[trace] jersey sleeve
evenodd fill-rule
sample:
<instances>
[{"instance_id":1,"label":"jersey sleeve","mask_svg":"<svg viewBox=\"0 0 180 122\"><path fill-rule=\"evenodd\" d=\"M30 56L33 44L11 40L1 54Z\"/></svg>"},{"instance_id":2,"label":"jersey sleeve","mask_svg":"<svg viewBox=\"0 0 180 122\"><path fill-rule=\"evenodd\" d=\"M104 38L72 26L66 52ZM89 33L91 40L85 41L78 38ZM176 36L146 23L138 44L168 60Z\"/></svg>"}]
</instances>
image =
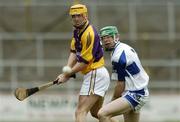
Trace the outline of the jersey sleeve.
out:
<instances>
[{"instance_id":1,"label":"jersey sleeve","mask_svg":"<svg viewBox=\"0 0 180 122\"><path fill-rule=\"evenodd\" d=\"M133 76L134 75L138 74L140 71L139 66L138 68L139 59L137 55L137 54L133 48L128 48L130 49L126 51L129 51L125 54L128 54L126 56L127 62L126 66L127 64L126 68L127 72L131 75Z\"/></svg>"},{"instance_id":2,"label":"jersey sleeve","mask_svg":"<svg viewBox=\"0 0 180 122\"><path fill-rule=\"evenodd\" d=\"M74 53L76 52L75 49L75 39L73 37L71 43L70 51Z\"/></svg>"}]
</instances>

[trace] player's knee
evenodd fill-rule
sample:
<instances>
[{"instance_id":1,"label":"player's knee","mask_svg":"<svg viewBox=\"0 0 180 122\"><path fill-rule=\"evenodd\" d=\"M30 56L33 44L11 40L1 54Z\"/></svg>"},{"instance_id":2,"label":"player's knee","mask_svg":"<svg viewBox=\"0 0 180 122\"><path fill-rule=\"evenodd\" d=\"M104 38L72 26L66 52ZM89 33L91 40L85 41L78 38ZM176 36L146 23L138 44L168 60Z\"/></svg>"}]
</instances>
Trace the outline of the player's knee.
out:
<instances>
[{"instance_id":1,"label":"player's knee","mask_svg":"<svg viewBox=\"0 0 180 122\"><path fill-rule=\"evenodd\" d=\"M108 115L106 111L102 109L99 110L97 116L98 114L98 118L104 118L108 117Z\"/></svg>"},{"instance_id":2,"label":"player's knee","mask_svg":"<svg viewBox=\"0 0 180 122\"><path fill-rule=\"evenodd\" d=\"M87 112L82 110L77 109L75 113L76 118L84 116L86 116Z\"/></svg>"}]
</instances>

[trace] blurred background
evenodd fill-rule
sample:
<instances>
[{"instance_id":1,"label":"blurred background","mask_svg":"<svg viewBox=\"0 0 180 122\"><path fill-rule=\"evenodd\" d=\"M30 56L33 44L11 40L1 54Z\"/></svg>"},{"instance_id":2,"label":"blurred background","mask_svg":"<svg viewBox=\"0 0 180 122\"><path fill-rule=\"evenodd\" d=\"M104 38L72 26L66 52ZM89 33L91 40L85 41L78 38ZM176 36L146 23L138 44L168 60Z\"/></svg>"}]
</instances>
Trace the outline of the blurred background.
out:
<instances>
[{"instance_id":1,"label":"blurred background","mask_svg":"<svg viewBox=\"0 0 180 122\"><path fill-rule=\"evenodd\" d=\"M21 102L16 99L13 94L16 87L31 87L40 85L56 78L67 61L72 34L72 28L71 19L68 14L69 8L73 4L73 0L0 0L0 122L70 122L74 121L74 113L81 84L82 74L77 74L77 79L72 79L65 84L52 87L33 96ZM144 67L148 73L150 77L149 87L150 91L150 100L142 110L141 118L141 122L180 122L180 35L180 0L90 0L81 0L81 3L86 4L88 8L90 21L98 30L104 26L110 25L114 25L118 27L120 34L121 41L130 45L137 51ZM111 85L105 99L105 104L110 101L115 82L111 82ZM105 52L106 65L110 73L111 71L110 54ZM97 122L97 120L88 115L88 122ZM122 115L116 118L122 122Z\"/></svg>"}]
</instances>

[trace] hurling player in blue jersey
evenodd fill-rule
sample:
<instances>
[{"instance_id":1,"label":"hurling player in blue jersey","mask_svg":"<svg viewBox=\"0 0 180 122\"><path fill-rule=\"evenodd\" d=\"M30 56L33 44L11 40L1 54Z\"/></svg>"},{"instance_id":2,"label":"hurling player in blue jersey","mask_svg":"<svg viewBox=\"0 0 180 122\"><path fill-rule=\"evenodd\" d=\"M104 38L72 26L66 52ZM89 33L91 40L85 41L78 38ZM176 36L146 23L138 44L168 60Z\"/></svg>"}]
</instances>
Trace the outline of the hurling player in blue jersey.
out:
<instances>
[{"instance_id":1,"label":"hurling player in blue jersey","mask_svg":"<svg viewBox=\"0 0 180 122\"><path fill-rule=\"evenodd\" d=\"M147 88L149 80L149 76L148 75L143 68L136 52L132 47L119 41L119 33L116 26L107 26L103 27L100 31L100 35L102 43L106 51L112 51L111 57L111 61L113 69L112 74L112 80L116 80L117 81L117 85L116 85L114 94L111 102L104 106L99 110L98 114L100 121L101 122L114 122L111 118L118 115L123 115L124 117L124 122L139 122L140 114L140 110L148 100L149 93Z\"/></svg>"}]
</instances>

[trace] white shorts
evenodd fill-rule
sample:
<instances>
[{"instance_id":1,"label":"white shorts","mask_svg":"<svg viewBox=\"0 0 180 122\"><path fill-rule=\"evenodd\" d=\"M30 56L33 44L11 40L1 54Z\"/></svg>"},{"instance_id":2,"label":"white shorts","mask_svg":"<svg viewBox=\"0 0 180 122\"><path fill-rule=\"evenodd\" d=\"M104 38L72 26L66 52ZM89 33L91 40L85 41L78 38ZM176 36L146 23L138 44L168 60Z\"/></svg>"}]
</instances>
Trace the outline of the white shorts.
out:
<instances>
[{"instance_id":1,"label":"white shorts","mask_svg":"<svg viewBox=\"0 0 180 122\"><path fill-rule=\"evenodd\" d=\"M140 110L149 99L149 93L147 88L145 88L140 90L134 91L126 91L122 97L126 99L128 101L132 108L135 112L139 112Z\"/></svg>"},{"instance_id":2,"label":"white shorts","mask_svg":"<svg viewBox=\"0 0 180 122\"><path fill-rule=\"evenodd\" d=\"M108 89L110 82L110 77L108 72L106 68L105 67L101 67L101 68L96 69L89 72L85 75L84 76L82 86L80 91L80 95L89 95L94 94L104 97L105 94Z\"/></svg>"}]
</instances>

